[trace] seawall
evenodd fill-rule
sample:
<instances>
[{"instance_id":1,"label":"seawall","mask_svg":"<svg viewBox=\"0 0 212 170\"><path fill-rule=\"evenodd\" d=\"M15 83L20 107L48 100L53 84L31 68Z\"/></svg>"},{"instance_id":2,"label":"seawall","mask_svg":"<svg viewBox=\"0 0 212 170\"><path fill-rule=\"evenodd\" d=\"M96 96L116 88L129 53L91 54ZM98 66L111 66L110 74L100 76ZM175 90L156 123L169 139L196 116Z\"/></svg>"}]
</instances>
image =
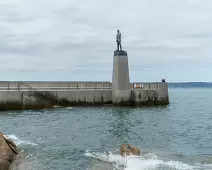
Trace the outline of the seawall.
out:
<instances>
[{"instance_id":1,"label":"seawall","mask_svg":"<svg viewBox=\"0 0 212 170\"><path fill-rule=\"evenodd\" d=\"M134 105L138 105L136 106L143 105L165 105L169 104L168 86L169 85L165 82L158 82L156 83L134 83L130 85L134 87L133 90L130 92L132 93L131 95ZM135 86L140 86L138 87Z\"/></svg>"},{"instance_id":2,"label":"seawall","mask_svg":"<svg viewBox=\"0 0 212 170\"><path fill-rule=\"evenodd\" d=\"M112 82L0 82L0 110L34 109L53 108L55 105L60 106L83 106L106 105L116 105L112 101ZM163 82L149 83L141 83L137 82L135 83L131 83L131 94L128 102L125 101L124 103L120 102L118 105L141 106L144 105L158 105L169 104L168 93L168 87L167 83Z\"/></svg>"}]
</instances>

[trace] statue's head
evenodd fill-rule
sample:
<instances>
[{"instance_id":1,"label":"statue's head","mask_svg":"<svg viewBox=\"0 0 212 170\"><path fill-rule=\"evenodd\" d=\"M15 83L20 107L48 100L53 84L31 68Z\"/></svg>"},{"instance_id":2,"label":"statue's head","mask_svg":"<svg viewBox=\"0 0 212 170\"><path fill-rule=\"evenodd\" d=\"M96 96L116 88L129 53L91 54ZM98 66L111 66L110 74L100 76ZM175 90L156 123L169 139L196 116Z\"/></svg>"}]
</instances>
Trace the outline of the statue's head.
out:
<instances>
[{"instance_id":1,"label":"statue's head","mask_svg":"<svg viewBox=\"0 0 212 170\"><path fill-rule=\"evenodd\" d=\"M121 31L117 30L118 33Z\"/></svg>"}]
</instances>

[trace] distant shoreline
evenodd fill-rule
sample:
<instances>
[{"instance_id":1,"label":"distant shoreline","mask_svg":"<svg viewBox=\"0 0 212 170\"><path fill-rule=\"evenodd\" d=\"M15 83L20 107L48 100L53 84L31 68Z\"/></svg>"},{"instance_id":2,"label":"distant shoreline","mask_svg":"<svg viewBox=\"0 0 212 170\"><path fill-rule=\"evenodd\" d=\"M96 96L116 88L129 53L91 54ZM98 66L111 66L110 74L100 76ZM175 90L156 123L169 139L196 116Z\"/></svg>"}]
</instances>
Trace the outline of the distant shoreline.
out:
<instances>
[{"instance_id":1,"label":"distant shoreline","mask_svg":"<svg viewBox=\"0 0 212 170\"><path fill-rule=\"evenodd\" d=\"M178 82L180 83L168 83L168 87L171 88L178 88L182 87L193 88L212 88L212 81L211 83L205 82L180 82L182 83Z\"/></svg>"}]
</instances>

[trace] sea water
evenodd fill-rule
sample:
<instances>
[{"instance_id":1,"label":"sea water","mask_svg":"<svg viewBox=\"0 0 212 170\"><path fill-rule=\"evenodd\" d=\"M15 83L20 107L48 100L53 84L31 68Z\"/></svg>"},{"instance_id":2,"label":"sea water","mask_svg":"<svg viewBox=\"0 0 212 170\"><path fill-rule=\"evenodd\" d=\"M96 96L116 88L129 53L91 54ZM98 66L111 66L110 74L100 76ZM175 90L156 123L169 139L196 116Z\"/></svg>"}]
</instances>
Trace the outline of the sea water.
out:
<instances>
[{"instance_id":1,"label":"sea water","mask_svg":"<svg viewBox=\"0 0 212 170\"><path fill-rule=\"evenodd\" d=\"M169 88L170 105L165 106L134 108L120 107L82 107L56 108L52 110L28 111L14 111L0 112L0 131L9 137L16 143L25 159L23 159L12 169L17 170L115 170L201 170L212 169L212 88ZM119 148L122 143L128 144L129 143L140 148L142 153L142 156L135 156L123 157L119 155Z\"/></svg>"}]
</instances>

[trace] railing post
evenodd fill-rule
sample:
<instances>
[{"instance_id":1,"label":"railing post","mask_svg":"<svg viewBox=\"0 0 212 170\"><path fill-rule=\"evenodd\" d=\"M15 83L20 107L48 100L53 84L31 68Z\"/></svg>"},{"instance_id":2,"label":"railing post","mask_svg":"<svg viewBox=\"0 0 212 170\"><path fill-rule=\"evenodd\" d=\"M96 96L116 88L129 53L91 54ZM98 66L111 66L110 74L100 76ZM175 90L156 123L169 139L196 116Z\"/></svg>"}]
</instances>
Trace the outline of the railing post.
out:
<instances>
[{"instance_id":1,"label":"railing post","mask_svg":"<svg viewBox=\"0 0 212 170\"><path fill-rule=\"evenodd\" d=\"M18 91L20 91L20 83L18 83Z\"/></svg>"}]
</instances>

